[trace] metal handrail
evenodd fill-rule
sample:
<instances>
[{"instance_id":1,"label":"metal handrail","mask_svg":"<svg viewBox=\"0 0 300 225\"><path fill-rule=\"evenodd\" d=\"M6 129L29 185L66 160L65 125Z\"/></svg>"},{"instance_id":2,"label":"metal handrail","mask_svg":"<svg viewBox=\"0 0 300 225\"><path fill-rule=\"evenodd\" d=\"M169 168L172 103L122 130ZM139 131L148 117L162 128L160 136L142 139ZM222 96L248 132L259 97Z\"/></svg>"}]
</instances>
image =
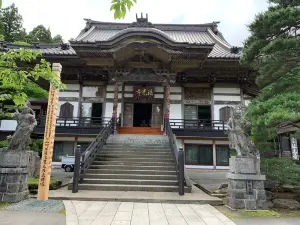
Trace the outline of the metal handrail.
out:
<instances>
[{"instance_id":1,"label":"metal handrail","mask_svg":"<svg viewBox=\"0 0 300 225\"><path fill-rule=\"evenodd\" d=\"M81 128L88 127L86 128L95 127L101 127L106 125L111 119L112 118L104 117L57 117L56 120L56 127L64 127L77 128ZM44 127L46 122L46 117L42 116L44 117L38 117L37 120L38 124L37 127Z\"/></svg>"},{"instance_id":2,"label":"metal handrail","mask_svg":"<svg viewBox=\"0 0 300 225\"><path fill-rule=\"evenodd\" d=\"M74 193L78 192L78 186L83 180L84 176L86 172L90 167L96 157L102 149L104 145L105 145L108 138L113 131L114 127L113 119L111 119L108 123L100 132L96 138L82 154L80 151L80 146L77 146L75 157L74 173L73 178L73 185L72 192Z\"/></svg>"},{"instance_id":3,"label":"metal handrail","mask_svg":"<svg viewBox=\"0 0 300 225\"><path fill-rule=\"evenodd\" d=\"M170 148L175 160L177 177L179 186L179 195L184 195L184 189L186 182L185 183L184 164L184 153L182 148L178 148L176 139L175 135L174 135L170 124L170 120L169 119L165 119L165 132L169 139Z\"/></svg>"},{"instance_id":4,"label":"metal handrail","mask_svg":"<svg viewBox=\"0 0 300 225\"><path fill-rule=\"evenodd\" d=\"M171 127L174 129L195 129L208 131L211 130L219 130L221 131L228 130L228 128L225 121L221 120L214 120L196 119L171 119L170 122Z\"/></svg>"}]
</instances>

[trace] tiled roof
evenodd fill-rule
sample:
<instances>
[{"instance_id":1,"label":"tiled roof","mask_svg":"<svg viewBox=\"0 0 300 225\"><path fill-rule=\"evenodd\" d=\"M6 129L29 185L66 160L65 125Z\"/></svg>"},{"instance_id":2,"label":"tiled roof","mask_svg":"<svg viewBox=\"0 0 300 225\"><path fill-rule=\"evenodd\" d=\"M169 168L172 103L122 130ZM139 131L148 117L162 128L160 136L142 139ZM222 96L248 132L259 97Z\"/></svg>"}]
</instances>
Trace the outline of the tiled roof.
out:
<instances>
[{"instance_id":1,"label":"tiled roof","mask_svg":"<svg viewBox=\"0 0 300 225\"><path fill-rule=\"evenodd\" d=\"M104 42L126 33L135 32L153 32L165 37L169 40L179 43L183 43L203 45L214 45L213 49L207 58L217 58L236 59L241 56L238 54L231 53L231 47L225 40L221 34L216 30L216 23L207 24L189 25L158 24L154 24L153 27L130 27L130 24L120 23L110 23L87 20L87 28L81 32L78 37L72 40L71 43L87 43ZM32 49L36 49L40 51L45 55L68 56L75 56L77 55L74 49L70 45L68 46L64 44L44 44L26 45L8 44L0 43L0 50L23 48Z\"/></svg>"},{"instance_id":2,"label":"tiled roof","mask_svg":"<svg viewBox=\"0 0 300 225\"><path fill-rule=\"evenodd\" d=\"M155 28L144 27L132 28L128 27L128 24L118 24L110 23L109 28L107 23L93 21L90 27L86 31L81 33L78 37L71 41L75 42L92 43L104 41L108 41L116 36L125 32L130 32L131 30L138 31L143 31L147 32L151 31L160 32L176 42L181 43L198 44L209 45L214 44L214 47L212 51L209 55L209 58L239 58L240 54L234 54L230 52L231 47L224 39L222 35L218 35L213 32L210 27L206 27L201 26L197 31L197 27L192 29L187 28L182 25L177 25L176 29L172 29L172 25L166 29L163 25L158 25L157 27L154 23ZM178 26L182 26L182 30L178 29ZM160 29L156 29L159 27Z\"/></svg>"},{"instance_id":3,"label":"tiled roof","mask_svg":"<svg viewBox=\"0 0 300 225\"><path fill-rule=\"evenodd\" d=\"M6 43L0 45L0 50L4 51L10 49L18 49L22 48L27 49L34 49L40 51L44 55L50 55L69 56L76 56L76 52L75 51L71 46L65 47L61 44L49 44L29 45L22 45L16 44Z\"/></svg>"}]
</instances>

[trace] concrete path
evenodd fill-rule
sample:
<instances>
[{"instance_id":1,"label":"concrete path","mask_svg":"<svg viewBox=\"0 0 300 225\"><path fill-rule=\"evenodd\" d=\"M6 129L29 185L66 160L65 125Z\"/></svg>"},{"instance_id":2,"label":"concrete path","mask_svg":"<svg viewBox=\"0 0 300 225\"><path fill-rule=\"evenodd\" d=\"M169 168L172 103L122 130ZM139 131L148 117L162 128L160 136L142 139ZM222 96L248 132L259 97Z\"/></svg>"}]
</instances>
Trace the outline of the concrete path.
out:
<instances>
[{"instance_id":1,"label":"concrete path","mask_svg":"<svg viewBox=\"0 0 300 225\"><path fill-rule=\"evenodd\" d=\"M55 213L43 213L39 212L21 211L8 211L0 210L0 225L38 225L42 224L43 225L65 225L66 223L65 215L63 215Z\"/></svg>"},{"instance_id":2,"label":"concrete path","mask_svg":"<svg viewBox=\"0 0 300 225\"><path fill-rule=\"evenodd\" d=\"M200 185L207 190L211 192L212 192L217 189L220 185L221 184L226 183L224 184L228 184L228 180L226 177L226 176L228 173L228 171L206 171L194 169L187 169L187 174L191 180Z\"/></svg>"},{"instance_id":3,"label":"concrete path","mask_svg":"<svg viewBox=\"0 0 300 225\"><path fill-rule=\"evenodd\" d=\"M146 203L118 202L92 201L64 201L67 214L66 217L66 225L235 225L235 223L230 220L225 216L213 207L209 205L183 204Z\"/></svg>"}]
</instances>

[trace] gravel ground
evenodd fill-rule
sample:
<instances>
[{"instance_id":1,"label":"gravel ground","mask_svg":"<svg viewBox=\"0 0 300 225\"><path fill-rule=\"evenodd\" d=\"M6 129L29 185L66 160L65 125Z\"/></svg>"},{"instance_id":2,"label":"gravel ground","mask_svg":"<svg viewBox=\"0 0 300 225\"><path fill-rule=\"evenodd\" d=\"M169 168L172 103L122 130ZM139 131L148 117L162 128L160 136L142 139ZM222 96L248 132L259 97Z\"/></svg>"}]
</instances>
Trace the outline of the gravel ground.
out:
<instances>
[{"instance_id":1,"label":"gravel ground","mask_svg":"<svg viewBox=\"0 0 300 225\"><path fill-rule=\"evenodd\" d=\"M6 207L6 210L13 211L30 211L35 212L54 213L59 213L63 211L64 210L64 206L63 201L55 200L41 201L34 199L29 199L18 203L10 205Z\"/></svg>"}]
</instances>

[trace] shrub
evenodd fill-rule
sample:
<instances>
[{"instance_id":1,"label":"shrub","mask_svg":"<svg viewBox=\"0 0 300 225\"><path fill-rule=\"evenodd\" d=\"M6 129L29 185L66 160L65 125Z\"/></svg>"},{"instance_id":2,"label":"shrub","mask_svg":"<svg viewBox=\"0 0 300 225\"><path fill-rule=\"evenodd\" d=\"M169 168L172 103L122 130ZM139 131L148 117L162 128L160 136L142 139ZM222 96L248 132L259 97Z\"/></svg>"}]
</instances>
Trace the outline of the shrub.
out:
<instances>
[{"instance_id":1,"label":"shrub","mask_svg":"<svg viewBox=\"0 0 300 225\"><path fill-rule=\"evenodd\" d=\"M43 140L41 139L34 139L33 138L32 143L30 146L30 150L35 151L33 152L38 152L38 153L41 158L43 145Z\"/></svg>"},{"instance_id":2,"label":"shrub","mask_svg":"<svg viewBox=\"0 0 300 225\"><path fill-rule=\"evenodd\" d=\"M0 141L0 148L3 148L8 146L8 141L6 140L2 140L4 141Z\"/></svg>"},{"instance_id":3,"label":"shrub","mask_svg":"<svg viewBox=\"0 0 300 225\"><path fill-rule=\"evenodd\" d=\"M261 169L262 173L266 175L266 182L267 186L268 186L279 191L283 190L283 186L296 186L300 184L300 166L290 159L286 158L262 158L261 161Z\"/></svg>"},{"instance_id":4,"label":"shrub","mask_svg":"<svg viewBox=\"0 0 300 225\"><path fill-rule=\"evenodd\" d=\"M39 182L39 178L29 177L28 180L28 186L29 190L39 189L38 188ZM60 187L61 183L56 181L56 180L51 177L50 182L50 184L49 189L51 190L55 190Z\"/></svg>"}]
</instances>

